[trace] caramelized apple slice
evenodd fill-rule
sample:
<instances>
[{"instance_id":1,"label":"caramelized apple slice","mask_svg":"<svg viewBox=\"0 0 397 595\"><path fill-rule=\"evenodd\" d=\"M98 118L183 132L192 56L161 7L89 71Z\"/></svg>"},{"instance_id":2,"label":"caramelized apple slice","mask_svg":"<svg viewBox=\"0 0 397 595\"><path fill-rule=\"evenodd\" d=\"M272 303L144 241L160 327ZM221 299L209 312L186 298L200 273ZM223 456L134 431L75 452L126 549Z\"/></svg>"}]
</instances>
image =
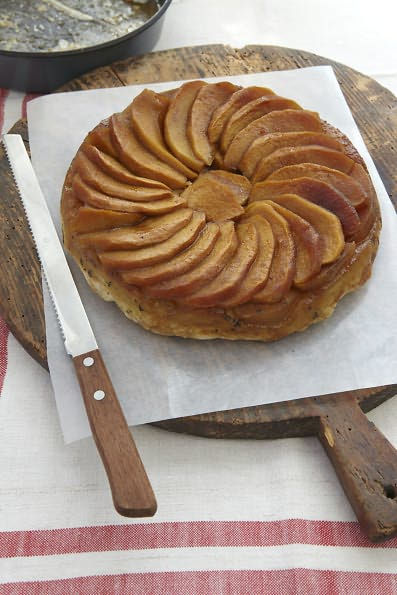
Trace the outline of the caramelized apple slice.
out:
<instances>
[{"instance_id":1,"label":"caramelized apple slice","mask_svg":"<svg viewBox=\"0 0 397 595\"><path fill-rule=\"evenodd\" d=\"M350 176L343 173L337 170L316 164L312 163L301 164L284 167L276 171L267 178L267 181L285 180L304 177L313 178L327 183L343 195L357 210L363 206L367 201L367 196L365 192L358 182Z\"/></svg>"},{"instance_id":2,"label":"caramelized apple slice","mask_svg":"<svg viewBox=\"0 0 397 595\"><path fill-rule=\"evenodd\" d=\"M135 213L124 213L103 209L99 209L87 206L83 206L78 209L76 216L70 221L70 228L72 232L80 233L118 228L123 226L136 224L143 219L143 215Z\"/></svg>"},{"instance_id":3,"label":"caramelized apple slice","mask_svg":"<svg viewBox=\"0 0 397 595\"><path fill-rule=\"evenodd\" d=\"M360 220L360 225L359 229L353 238L357 244L366 238L375 222L376 218L377 208L373 206L372 202L359 212Z\"/></svg>"},{"instance_id":4,"label":"caramelized apple slice","mask_svg":"<svg viewBox=\"0 0 397 595\"><path fill-rule=\"evenodd\" d=\"M278 213L284 217L289 224L295 244L296 252L296 270L294 280L294 284L298 286L310 279L320 271L322 263L322 245L321 238L312 225L293 212L272 201L267 201Z\"/></svg>"},{"instance_id":5,"label":"caramelized apple slice","mask_svg":"<svg viewBox=\"0 0 397 595\"><path fill-rule=\"evenodd\" d=\"M250 188L249 181L241 176L236 176L233 178L228 177L228 172L211 171L200 175L199 179L192 185L186 189L182 195L187 201L188 205L193 209L205 212L208 221L224 221L230 219L234 219L242 215L245 212L240 203L247 200ZM236 184L236 178L242 178L241 184Z\"/></svg>"},{"instance_id":6,"label":"caramelized apple slice","mask_svg":"<svg viewBox=\"0 0 397 595\"><path fill-rule=\"evenodd\" d=\"M89 159L105 173L120 182L142 187L155 188L160 188L169 190L167 186L159 181L137 176L133 174L113 157L108 155L92 145L83 143L82 150Z\"/></svg>"},{"instance_id":7,"label":"caramelized apple slice","mask_svg":"<svg viewBox=\"0 0 397 595\"><path fill-rule=\"evenodd\" d=\"M233 222L228 221L219 225L220 234L210 254L196 267L184 274L169 280L150 286L146 289L146 293L155 297L168 298L177 298L185 296L195 291L215 278L229 261L237 249L238 242Z\"/></svg>"},{"instance_id":8,"label":"caramelized apple slice","mask_svg":"<svg viewBox=\"0 0 397 595\"><path fill-rule=\"evenodd\" d=\"M369 202L359 211L360 225L358 230L352 239L357 243L361 242L362 240L366 238L375 222L378 209L374 204L372 196Z\"/></svg>"},{"instance_id":9,"label":"caramelized apple slice","mask_svg":"<svg viewBox=\"0 0 397 595\"><path fill-rule=\"evenodd\" d=\"M286 166L304 163L316 163L349 174L354 165L354 161L343 153L323 147L314 145L286 148L276 151L269 156L259 161L252 180L252 184L265 179L277 170Z\"/></svg>"},{"instance_id":10,"label":"caramelized apple slice","mask_svg":"<svg viewBox=\"0 0 397 595\"><path fill-rule=\"evenodd\" d=\"M122 227L117 229L87 233L80 236L79 241L84 244L92 246L105 251L112 250L133 249L151 245L166 241L187 224L191 220L193 213L191 209L184 208L168 214L159 217L146 219L141 223L132 227Z\"/></svg>"},{"instance_id":11,"label":"caramelized apple slice","mask_svg":"<svg viewBox=\"0 0 397 595\"><path fill-rule=\"evenodd\" d=\"M354 241L350 243L346 243L342 253L336 261L323 267L320 273L313 278L308 280L309 281L300 284L299 289L303 291L314 291L331 283L339 276L345 272L350 266L355 256L356 245Z\"/></svg>"},{"instance_id":12,"label":"caramelized apple slice","mask_svg":"<svg viewBox=\"0 0 397 595\"><path fill-rule=\"evenodd\" d=\"M188 118L194 101L199 91L207 83L198 80L186 83L181 86L170 103L164 122L164 134L167 144L173 153L175 155L190 168L198 172L204 167L204 162L195 155L187 135Z\"/></svg>"},{"instance_id":13,"label":"caramelized apple slice","mask_svg":"<svg viewBox=\"0 0 397 595\"><path fill-rule=\"evenodd\" d=\"M224 104L227 100L239 87L228 82L219 82L201 87L192 105L188 120L187 131L187 135L194 152L198 159L208 165L211 165L214 155L214 146L209 140L207 133L208 127L214 112L219 106Z\"/></svg>"},{"instance_id":14,"label":"caramelized apple slice","mask_svg":"<svg viewBox=\"0 0 397 595\"><path fill-rule=\"evenodd\" d=\"M214 280L183 300L184 302L197 307L208 307L217 305L220 301L229 298L242 281L258 252L258 234L255 226L251 223L237 225L237 236L239 245L234 256Z\"/></svg>"},{"instance_id":15,"label":"caramelized apple slice","mask_svg":"<svg viewBox=\"0 0 397 595\"><path fill-rule=\"evenodd\" d=\"M273 257L267 281L264 288L254 294L251 298L252 302L267 303L271 303L280 301L290 288L294 279L296 267L296 259L295 246L293 238L288 222L268 204L264 202L259 202L249 205L246 211L247 216L255 215L259 215L265 218L271 226L275 241Z\"/></svg>"},{"instance_id":16,"label":"caramelized apple slice","mask_svg":"<svg viewBox=\"0 0 397 595\"><path fill-rule=\"evenodd\" d=\"M136 202L112 197L97 191L84 183L77 173L73 179L72 186L77 198L83 202L95 207L103 209L108 209L114 211L120 211L128 213L138 213L154 215L158 215L173 211L181 206L185 206L186 202L184 198L176 195L166 199L143 202Z\"/></svg>"},{"instance_id":17,"label":"caramelized apple slice","mask_svg":"<svg viewBox=\"0 0 397 595\"><path fill-rule=\"evenodd\" d=\"M79 153L74 162L75 171L79 173L82 180L89 185L107 195L133 201L152 201L164 198L168 198L172 196L171 190L166 188L156 188L138 187L134 185L121 183L108 176L93 164L83 153Z\"/></svg>"},{"instance_id":18,"label":"caramelized apple slice","mask_svg":"<svg viewBox=\"0 0 397 595\"><path fill-rule=\"evenodd\" d=\"M273 152L279 149L291 146L306 145L316 145L325 146L337 150L343 150L343 146L337 140L330 136L322 133L306 131L298 132L271 132L272 119L268 117L274 113L278 114L280 112L271 112L265 116L254 121L237 134L229 146L224 157L224 162L226 167L235 169L238 167L243 172L244 163L240 163L243 157L253 143L259 141L255 146L255 150L249 154L245 163L250 162L248 169L253 172L256 166L252 166L252 162L256 159L256 163ZM299 114L299 110L285 110L292 114ZM301 117L299 122L303 122L307 118ZM290 120L299 120L296 116ZM285 117L284 122L289 119Z\"/></svg>"},{"instance_id":19,"label":"caramelized apple slice","mask_svg":"<svg viewBox=\"0 0 397 595\"><path fill-rule=\"evenodd\" d=\"M182 188L186 186L187 179L183 174L161 161L146 149L138 140L132 129L128 112L122 112L111 117L111 129L112 139L117 149L120 160L134 173L140 176L147 177L160 181L172 188Z\"/></svg>"},{"instance_id":20,"label":"caramelized apple slice","mask_svg":"<svg viewBox=\"0 0 397 595\"><path fill-rule=\"evenodd\" d=\"M271 89L261 87L251 86L237 91L231 96L227 102L220 106L214 111L208 130L209 141L212 143L216 143L219 139L225 126L232 114L248 103L263 96L275 95Z\"/></svg>"},{"instance_id":21,"label":"caramelized apple slice","mask_svg":"<svg viewBox=\"0 0 397 595\"><path fill-rule=\"evenodd\" d=\"M171 90L167 90L160 92L160 94L166 97L171 100L172 99L174 98L178 90L179 89L169 89Z\"/></svg>"},{"instance_id":22,"label":"caramelized apple slice","mask_svg":"<svg viewBox=\"0 0 397 595\"><path fill-rule=\"evenodd\" d=\"M143 145L161 160L173 168L179 171L186 177L191 180L197 177L197 173L193 171L169 152L164 142L163 133L164 119L170 103L169 99L148 89L144 89L133 101L130 107L130 111L133 130Z\"/></svg>"},{"instance_id":23,"label":"caramelized apple slice","mask_svg":"<svg viewBox=\"0 0 397 595\"><path fill-rule=\"evenodd\" d=\"M214 157L213 166L219 169L224 169L225 166L224 165L223 157L220 151L216 151Z\"/></svg>"},{"instance_id":24,"label":"caramelized apple slice","mask_svg":"<svg viewBox=\"0 0 397 595\"><path fill-rule=\"evenodd\" d=\"M258 161L268 156L275 151L286 147L312 145L322 146L341 151L343 150L343 145L334 138L328 135L321 133L303 131L299 132L277 133L267 134L260 139L262 141L256 146L258 157ZM249 142L240 143L240 147L238 147L238 151L234 150L233 161L237 166L244 152L257 137L252 135L252 138L245 139ZM234 138L225 156L225 164L229 165L231 161L228 158L228 154L232 153L233 147L239 139L256 121L255 121Z\"/></svg>"},{"instance_id":25,"label":"caramelized apple slice","mask_svg":"<svg viewBox=\"0 0 397 595\"><path fill-rule=\"evenodd\" d=\"M340 193L327 183L313 178L295 178L297 179L273 181L268 180L254 185L251 193L250 200L260 200L273 199L273 197L284 194L295 194L312 202L334 213L340 220L346 238L352 238L359 228L360 222L357 212L348 200Z\"/></svg>"},{"instance_id":26,"label":"caramelized apple slice","mask_svg":"<svg viewBox=\"0 0 397 595\"><path fill-rule=\"evenodd\" d=\"M116 251L106 252L98 254L101 263L107 268L114 270L125 270L144 267L162 262L168 260L192 244L205 224L205 216L201 213L194 213L190 221L187 225L166 241L147 247L141 248L136 250Z\"/></svg>"},{"instance_id":27,"label":"caramelized apple slice","mask_svg":"<svg viewBox=\"0 0 397 595\"><path fill-rule=\"evenodd\" d=\"M368 199L374 194L374 189L370 177L361 164L357 163L354 163L353 167L350 172L351 177L360 184Z\"/></svg>"},{"instance_id":28,"label":"caramelized apple slice","mask_svg":"<svg viewBox=\"0 0 397 595\"><path fill-rule=\"evenodd\" d=\"M350 174L351 178L358 183L363 190L367 198L368 205L372 204L377 210L376 192L371 180L370 176L361 164L355 163Z\"/></svg>"},{"instance_id":29,"label":"caramelized apple slice","mask_svg":"<svg viewBox=\"0 0 397 595\"><path fill-rule=\"evenodd\" d=\"M256 130L256 139L247 148L239 162L239 169L249 178L251 178L259 162L262 158L262 145L269 134L277 134L297 132L322 132L322 125L318 113L305 110L283 110L271 112L254 121L246 127L248 134L252 130ZM244 131L243 129L237 136L243 135Z\"/></svg>"},{"instance_id":30,"label":"caramelized apple slice","mask_svg":"<svg viewBox=\"0 0 397 595\"><path fill-rule=\"evenodd\" d=\"M241 108L232 115L226 125L222 135L220 147L223 152L225 152L236 135L243 129L253 121L272 111L290 109L298 110L302 108L293 100L274 95L272 96L264 96L252 101Z\"/></svg>"},{"instance_id":31,"label":"caramelized apple slice","mask_svg":"<svg viewBox=\"0 0 397 595\"><path fill-rule=\"evenodd\" d=\"M107 121L106 123L102 123L92 130L85 139L84 143L89 144L96 147L103 152L117 159L117 152L112 142L110 131Z\"/></svg>"},{"instance_id":32,"label":"caramelized apple slice","mask_svg":"<svg viewBox=\"0 0 397 595\"><path fill-rule=\"evenodd\" d=\"M208 223L194 243L188 248L169 261L162 263L126 272L121 274L122 279L127 283L142 286L150 285L173 278L183 274L197 266L212 250L219 234L219 226L214 223Z\"/></svg>"},{"instance_id":33,"label":"caramelized apple slice","mask_svg":"<svg viewBox=\"0 0 397 595\"><path fill-rule=\"evenodd\" d=\"M239 174L234 173L223 170L212 170L206 173L210 175L212 179L216 179L218 182L223 184L230 189L238 203L243 206L248 200L251 189L251 184L247 178Z\"/></svg>"},{"instance_id":34,"label":"caramelized apple slice","mask_svg":"<svg viewBox=\"0 0 397 595\"><path fill-rule=\"evenodd\" d=\"M223 301L220 305L224 307L231 307L248 301L252 295L264 287L267 281L273 257L275 242L271 226L264 218L258 215L252 215L246 220L255 225L258 235L258 252L255 260L238 287L228 299Z\"/></svg>"},{"instance_id":35,"label":"caramelized apple slice","mask_svg":"<svg viewBox=\"0 0 397 595\"><path fill-rule=\"evenodd\" d=\"M322 264L328 264L335 261L341 253L345 245L343 232L341 224L339 220L333 213L299 196L292 194L284 194L286 195L273 196L272 201L292 211L310 223L319 234L322 240ZM262 204L259 202L251 205Z\"/></svg>"},{"instance_id":36,"label":"caramelized apple slice","mask_svg":"<svg viewBox=\"0 0 397 595\"><path fill-rule=\"evenodd\" d=\"M305 110L287 110L274 111L255 120L238 134L231 144L234 144L235 140L242 143L246 150L243 154L238 164L240 170L249 178L252 176L259 161L262 157L262 144L269 134L300 132L322 132L322 125L318 113ZM245 141L245 133L249 138L250 143ZM228 147L232 152L232 146Z\"/></svg>"},{"instance_id":37,"label":"caramelized apple slice","mask_svg":"<svg viewBox=\"0 0 397 595\"><path fill-rule=\"evenodd\" d=\"M377 206L376 193L369 176L362 166L362 165L355 163L351 173L352 178L360 184L367 196L367 201L364 207L359 211L360 223L360 228L354 238L357 243L362 241L368 234L375 221L377 213L379 216L379 207Z\"/></svg>"}]
</instances>

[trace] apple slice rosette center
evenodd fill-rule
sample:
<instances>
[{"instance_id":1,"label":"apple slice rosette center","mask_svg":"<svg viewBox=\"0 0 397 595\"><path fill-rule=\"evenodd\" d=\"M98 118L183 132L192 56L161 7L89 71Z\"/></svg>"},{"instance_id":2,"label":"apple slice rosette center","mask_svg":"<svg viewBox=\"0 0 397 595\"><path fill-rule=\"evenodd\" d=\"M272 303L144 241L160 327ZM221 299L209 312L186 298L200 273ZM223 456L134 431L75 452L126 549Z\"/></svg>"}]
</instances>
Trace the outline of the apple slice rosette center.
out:
<instances>
[{"instance_id":1,"label":"apple slice rosette center","mask_svg":"<svg viewBox=\"0 0 397 595\"><path fill-rule=\"evenodd\" d=\"M204 212L208 221L218 222L238 219L244 212L243 205L247 202L251 189L251 185L248 179L241 175L235 174L222 170L213 170L202 173L181 195L187 201L187 205L192 209Z\"/></svg>"}]
</instances>

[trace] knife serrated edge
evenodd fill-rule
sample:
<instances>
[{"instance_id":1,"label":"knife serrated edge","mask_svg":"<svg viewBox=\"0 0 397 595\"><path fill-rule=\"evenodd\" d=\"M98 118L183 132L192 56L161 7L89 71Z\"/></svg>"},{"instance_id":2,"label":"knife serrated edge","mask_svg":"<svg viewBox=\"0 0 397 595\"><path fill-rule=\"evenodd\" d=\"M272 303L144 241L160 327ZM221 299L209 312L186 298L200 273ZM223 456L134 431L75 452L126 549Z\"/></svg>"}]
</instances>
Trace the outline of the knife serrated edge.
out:
<instances>
[{"instance_id":1,"label":"knife serrated edge","mask_svg":"<svg viewBox=\"0 0 397 595\"><path fill-rule=\"evenodd\" d=\"M20 196L28 224L41 265L64 341L65 348L68 354L74 357L98 348L96 340L74 281L49 210L21 136L16 134L5 134L1 138L10 165L10 169ZM51 244L56 252L57 266L56 273L62 272L64 282L68 282L68 291L74 307L78 309L78 318L74 312L73 317L81 331L76 333L67 321L59 304L57 293L53 290L54 264L50 267L47 261L48 257L44 255L44 243ZM29 200L29 183L33 195L37 198L34 207L39 209L46 222L47 237L43 238L36 227L30 213L33 206ZM27 179L23 179L22 168Z\"/></svg>"},{"instance_id":2,"label":"knife serrated edge","mask_svg":"<svg viewBox=\"0 0 397 595\"><path fill-rule=\"evenodd\" d=\"M35 236L33 232L28 214L25 203L19 189L15 174L10 157L6 136L8 137L12 135L2 135L1 139L10 168L11 173L13 178L15 187L18 191L21 202L23 208L30 233L39 261L42 273L42 277L45 281L48 291L56 316L58 323L64 343L66 339L59 315L51 288L48 282L41 260Z\"/></svg>"}]
</instances>

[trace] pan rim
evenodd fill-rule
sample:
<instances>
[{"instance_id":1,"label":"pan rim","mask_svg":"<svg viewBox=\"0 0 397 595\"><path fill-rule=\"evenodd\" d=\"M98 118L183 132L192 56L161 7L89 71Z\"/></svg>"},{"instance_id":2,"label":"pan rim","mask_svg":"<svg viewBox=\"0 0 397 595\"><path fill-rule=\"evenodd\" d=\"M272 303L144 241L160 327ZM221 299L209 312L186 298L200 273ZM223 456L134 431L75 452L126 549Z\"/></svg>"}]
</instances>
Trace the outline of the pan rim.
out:
<instances>
[{"instance_id":1,"label":"pan rim","mask_svg":"<svg viewBox=\"0 0 397 595\"><path fill-rule=\"evenodd\" d=\"M133 31L122 36L103 43L72 50L45 52L36 52L9 50L4 50L0 49L0 56L12 58L22 58L39 60L48 60L79 56L83 54L87 54L99 52L105 49L114 47L124 42L137 36L155 23L165 12L173 0L157 0L163 3L153 16L148 19L145 23Z\"/></svg>"}]
</instances>

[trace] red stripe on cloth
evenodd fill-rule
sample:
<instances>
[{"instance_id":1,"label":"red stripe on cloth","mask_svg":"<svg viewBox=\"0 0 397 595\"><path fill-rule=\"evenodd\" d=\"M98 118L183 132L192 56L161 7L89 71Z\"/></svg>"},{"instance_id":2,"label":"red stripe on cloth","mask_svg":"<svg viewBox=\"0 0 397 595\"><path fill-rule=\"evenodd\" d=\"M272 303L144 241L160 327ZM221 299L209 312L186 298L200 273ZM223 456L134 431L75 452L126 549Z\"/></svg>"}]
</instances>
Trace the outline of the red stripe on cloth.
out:
<instances>
[{"instance_id":1,"label":"red stripe on cloth","mask_svg":"<svg viewBox=\"0 0 397 595\"><path fill-rule=\"evenodd\" d=\"M22 102L22 106L21 110L22 114L22 118L27 118L27 103L33 99L41 96L40 94L30 93L29 93L25 95Z\"/></svg>"},{"instance_id":2,"label":"red stripe on cloth","mask_svg":"<svg viewBox=\"0 0 397 595\"><path fill-rule=\"evenodd\" d=\"M7 89L4 89L0 88L0 133L2 133L3 126L4 122L4 118L5 102L9 92Z\"/></svg>"},{"instance_id":3,"label":"red stripe on cloth","mask_svg":"<svg viewBox=\"0 0 397 595\"><path fill-rule=\"evenodd\" d=\"M0 397L4 381L7 368L8 358L8 335L9 333L8 328L4 321L0 317ZM1 545L0 550L1 552Z\"/></svg>"},{"instance_id":4,"label":"red stripe on cloth","mask_svg":"<svg viewBox=\"0 0 397 595\"><path fill-rule=\"evenodd\" d=\"M361 531L358 522L315 521L300 519L289 519L268 522L254 521L211 521L173 522L99 526L48 530L40 530L5 532L0 532L0 558L64 554L101 551L129 550L186 547L233 547L252 546L267 547L299 543L304 544L330 546L380 548L397 548L397 538L393 539L381 544L375 544L369 541Z\"/></svg>"},{"instance_id":5,"label":"red stripe on cloth","mask_svg":"<svg viewBox=\"0 0 397 595\"><path fill-rule=\"evenodd\" d=\"M349 572L296 568L298 569L260 571L256 570L244 570L142 573L85 577L37 582L10 583L0 586L0 595L167 595L309 595L397 595L397 574Z\"/></svg>"}]
</instances>

